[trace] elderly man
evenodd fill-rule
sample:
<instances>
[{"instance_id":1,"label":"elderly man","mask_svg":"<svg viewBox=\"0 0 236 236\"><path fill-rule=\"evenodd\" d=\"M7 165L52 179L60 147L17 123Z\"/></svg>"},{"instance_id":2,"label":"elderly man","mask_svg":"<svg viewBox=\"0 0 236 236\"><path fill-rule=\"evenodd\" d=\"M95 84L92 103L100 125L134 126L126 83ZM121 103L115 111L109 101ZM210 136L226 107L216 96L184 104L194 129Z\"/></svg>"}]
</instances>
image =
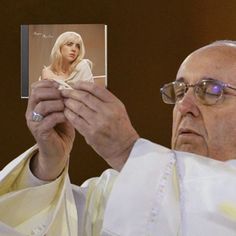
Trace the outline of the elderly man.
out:
<instances>
[{"instance_id":1,"label":"elderly man","mask_svg":"<svg viewBox=\"0 0 236 236\"><path fill-rule=\"evenodd\" d=\"M1 173L1 192L0 203L1 225L0 229L1 235L119 235L123 236L160 235L170 236L175 235L197 236L202 235L236 235L236 169L235 165L236 149L236 78L236 43L229 41L219 41L199 49L188 56L180 67L175 81L164 85L161 91L164 103L175 104L173 114L172 150L140 138L131 124L124 106L118 99L107 90L90 83L79 83L71 90L58 91L58 83L47 80L34 83L26 114L27 123L38 144L8 165ZM107 170L100 177L89 180L80 187L70 185L67 172L68 160L75 134L74 129L84 136L88 144L110 164L114 170Z\"/></svg>"}]
</instances>

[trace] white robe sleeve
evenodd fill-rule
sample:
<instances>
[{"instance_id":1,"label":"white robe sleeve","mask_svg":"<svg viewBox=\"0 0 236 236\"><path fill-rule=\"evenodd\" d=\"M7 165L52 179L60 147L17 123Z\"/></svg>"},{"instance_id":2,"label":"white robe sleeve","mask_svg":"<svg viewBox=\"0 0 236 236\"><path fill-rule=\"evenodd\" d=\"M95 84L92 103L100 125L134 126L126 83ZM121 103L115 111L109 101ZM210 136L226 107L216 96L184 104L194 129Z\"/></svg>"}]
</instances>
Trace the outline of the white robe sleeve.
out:
<instances>
[{"instance_id":1,"label":"white robe sleeve","mask_svg":"<svg viewBox=\"0 0 236 236\"><path fill-rule=\"evenodd\" d=\"M27 151L7 165L0 173L0 236L15 236L36 235L40 236L44 235L51 236L96 236L100 235L103 219L104 209L112 187L118 173L113 170L107 170L98 178L93 178L87 181L80 187L70 184L67 167L61 176L52 182L42 181L33 176L29 168L29 161L37 149L36 146Z\"/></svg>"},{"instance_id":2,"label":"white robe sleeve","mask_svg":"<svg viewBox=\"0 0 236 236\"><path fill-rule=\"evenodd\" d=\"M34 154L35 147L33 147L14 160L3 169L0 173L0 235L16 236L21 235L47 235L51 236L56 235L78 235L77 212L68 175L67 170L57 179L54 181L46 183L36 179L35 177L31 178L28 172L28 160Z\"/></svg>"}]
</instances>

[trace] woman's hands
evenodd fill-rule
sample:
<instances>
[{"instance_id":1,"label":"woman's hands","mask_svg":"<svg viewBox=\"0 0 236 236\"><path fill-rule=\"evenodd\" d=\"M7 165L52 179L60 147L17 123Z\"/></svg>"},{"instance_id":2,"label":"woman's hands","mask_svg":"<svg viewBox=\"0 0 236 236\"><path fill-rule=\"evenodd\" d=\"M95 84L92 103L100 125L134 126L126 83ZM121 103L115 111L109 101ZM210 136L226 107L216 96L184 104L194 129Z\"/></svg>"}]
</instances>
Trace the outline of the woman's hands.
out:
<instances>
[{"instance_id":1,"label":"woman's hands","mask_svg":"<svg viewBox=\"0 0 236 236\"><path fill-rule=\"evenodd\" d=\"M139 136L131 124L127 113L125 107L122 102L106 89L93 83L87 82L79 82L74 86L74 90L63 90L62 94L64 98L64 102L65 108L64 113L66 118L81 135L83 135L87 143L115 169L119 171L127 160L134 143L139 137Z\"/></svg>"},{"instance_id":2,"label":"woman's hands","mask_svg":"<svg viewBox=\"0 0 236 236\"><path fill-rule=\"evenodd\" d=\"M73 126L66 120L64 113L64 102L56 82L49 80L42 80L33 84L31 94L29 98L26 116L27 124L38 145L39 151L37 155L31 160L31 168L34 175L43 180L52 180L58 177L64 168L68 159L70 151L72 149L75 133ZM33 111L40 114L45 118L38 122L32 120L32 115Z\"/></svg>"}]
</instances>

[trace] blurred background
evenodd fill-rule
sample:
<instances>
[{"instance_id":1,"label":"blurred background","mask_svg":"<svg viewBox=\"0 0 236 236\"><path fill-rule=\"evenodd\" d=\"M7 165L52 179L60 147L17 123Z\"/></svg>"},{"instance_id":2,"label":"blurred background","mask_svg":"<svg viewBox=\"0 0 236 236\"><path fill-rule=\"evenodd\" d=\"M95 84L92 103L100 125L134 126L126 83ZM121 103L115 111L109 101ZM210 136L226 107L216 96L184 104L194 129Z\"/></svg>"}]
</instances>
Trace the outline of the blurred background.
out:
<instances>
[{"instance_id":1,"label":"blurred background","mask_svg":"<svg viewBox=\"0 0 236 236\"><path fill-rule=\"evenodd\" d=\"M169 147L170 145L172 114L172 107L162 104L158 88L166 82L174 80L177 71L180 64L187 55L196 49L218 39L236 39L236 1L230 0L224 2L216 0L200 1L193 0L189 1L139 1L123 0L117 1L99 0L74 1L24 0L19 1L7 0L2 0L0 14L2 22L0 26L1 37L0 42L1 68L0 91L0 126L1 130L0 143L0 167L2 168L10 161L34 144L34 140L27 128L24 115L27 103L27 99L21 99L20 76L21 72L20 47L20 24L106 24L108 37L108 89L121 99L125 104L133 124L141 136L159 144ZM89 147L78 133L71 156L70 173L73 184L80 184L87 178L99 175L109 166Z\"/></svg>"}]
</instances>

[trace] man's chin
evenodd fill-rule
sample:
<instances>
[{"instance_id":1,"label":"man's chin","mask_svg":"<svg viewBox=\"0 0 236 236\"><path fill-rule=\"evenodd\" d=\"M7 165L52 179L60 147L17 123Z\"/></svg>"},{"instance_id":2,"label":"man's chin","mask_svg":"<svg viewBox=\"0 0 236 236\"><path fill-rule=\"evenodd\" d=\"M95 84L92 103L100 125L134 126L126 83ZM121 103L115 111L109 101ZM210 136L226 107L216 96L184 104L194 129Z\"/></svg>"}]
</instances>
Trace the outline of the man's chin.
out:
<instances>
[{"instance_id":1,"label":"man's chin","mask_svg":"<svg viewBox=\"0 0 236 236\"><path fill-rule=\"evenodd\" d=\"M202 146L190 144L189 143L187 144L176 145L173 149L177 151L187 152L203 156L207 156L207 152L205 148Z\"/></svg>"}]
</instances>

